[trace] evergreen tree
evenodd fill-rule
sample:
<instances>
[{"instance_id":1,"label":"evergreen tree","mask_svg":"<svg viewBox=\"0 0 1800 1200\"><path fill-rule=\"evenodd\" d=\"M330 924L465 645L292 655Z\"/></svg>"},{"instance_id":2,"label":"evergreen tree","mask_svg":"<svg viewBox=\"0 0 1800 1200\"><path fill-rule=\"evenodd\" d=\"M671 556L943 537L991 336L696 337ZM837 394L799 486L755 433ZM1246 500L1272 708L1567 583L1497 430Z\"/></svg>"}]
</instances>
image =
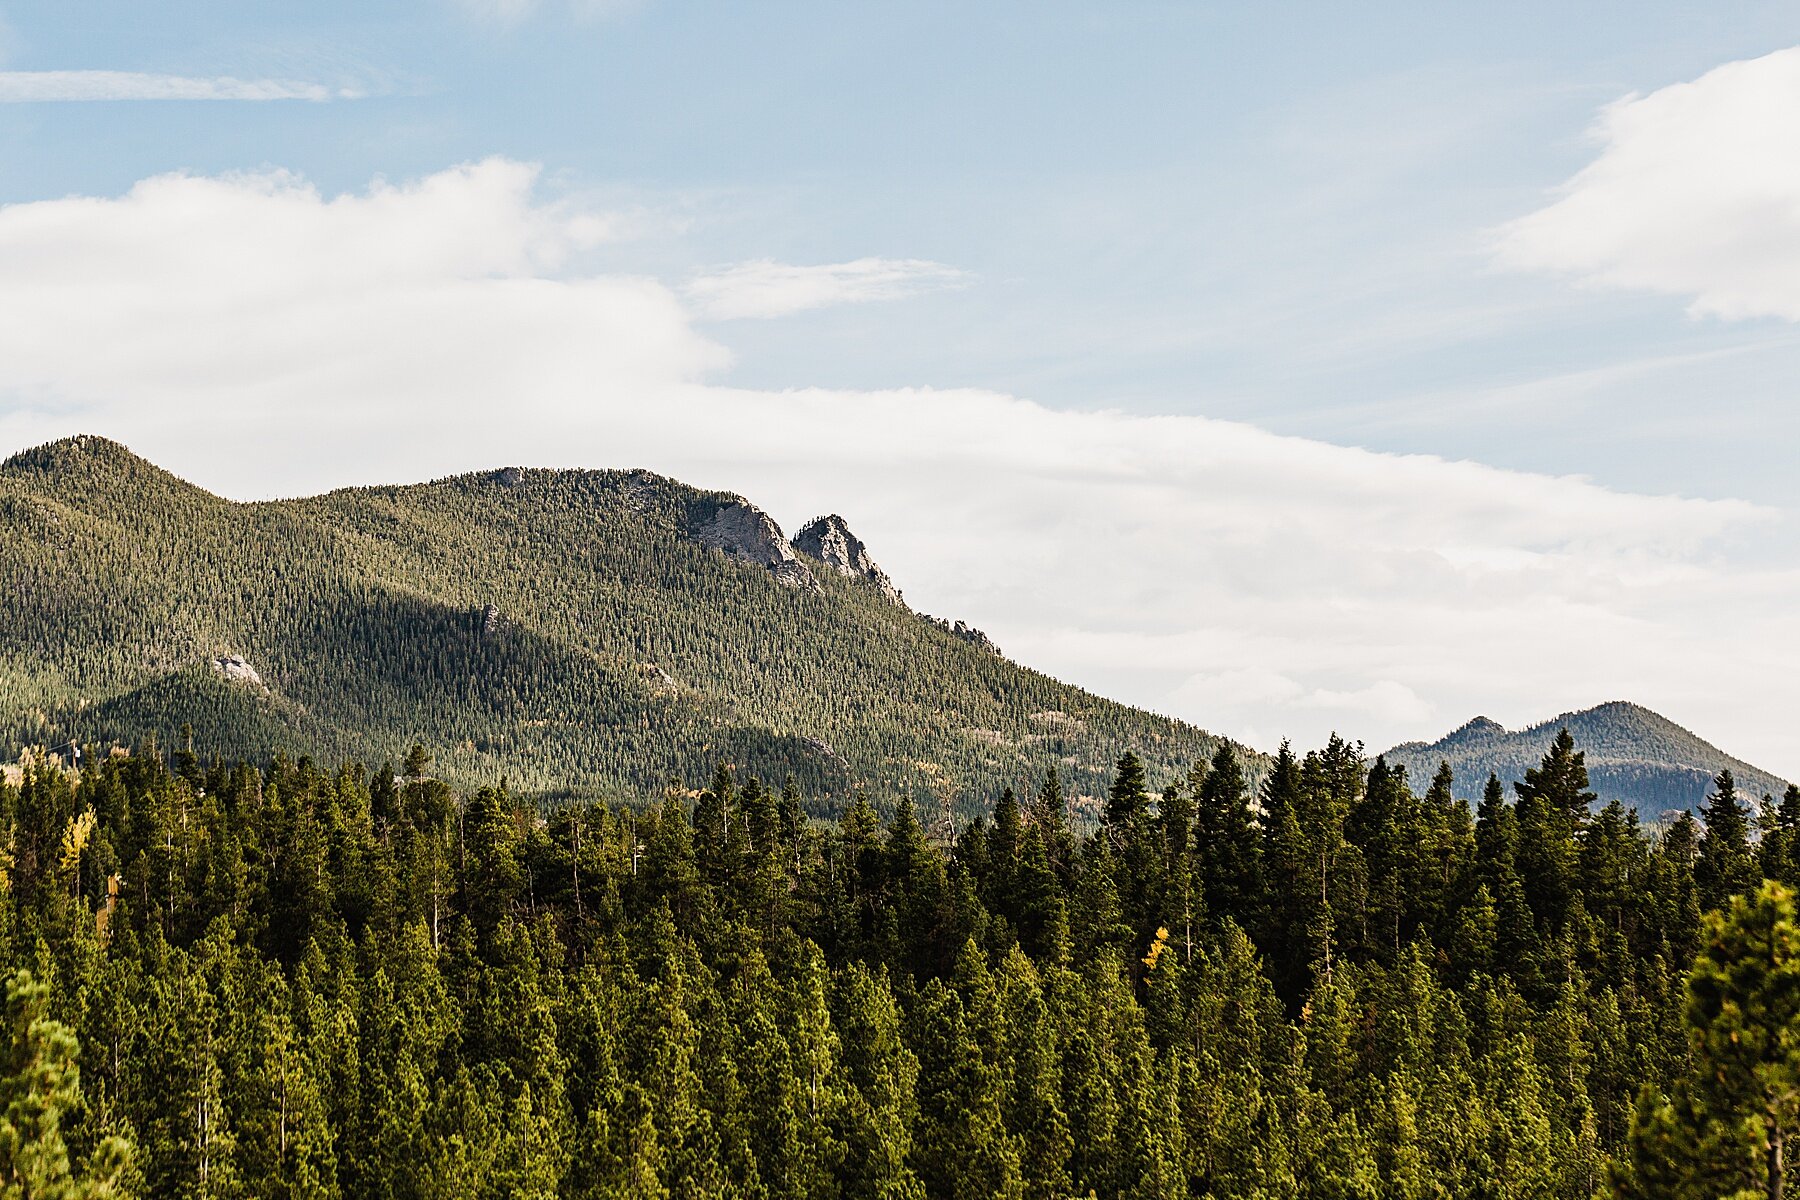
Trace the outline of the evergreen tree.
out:
<instances>
[{"instance_id":1,"label":"evergreen tree","mask_svg":"<svg viewBox=\"0 0 1800 1200\"><path fill-rule=\"evenodd\" d=\"M404 757L403 773L410 780L419 780L425 778L434 760L421 743L415 742Z\"/></svg>"},{"instance_id":2,"label":"evergreen tree","mask_svg":"<svg viewBox=\"0 0 1800 1200\"><path fill-rule=\"evenodd\" d=\"M840 978L833 1000L834 1019L842 1035L843 1063L849 1089L839 1122L844 1146L844 1195L879 1197L885 1200L920 1200L925 1193L912 1166L914 1129L917 1123L918 1057L903 1035L899 1008L885 977L853 963Z\"/></svg>"},{"instance_id":3,"label":"evergreen tree","mask_svg":"<svg viewBox=\"0 0 1800 1200\"><path fill-rule=\"evenodd\" d=\"M1453 795L1454 776L1447 762L1441 763L1421 802L1423 841L1418 848L1417 871L1410 897L1412 911L1425 922L1428 932L1439 945L1447 941L1455 922L1455 912L1461 896L1467 890L1475 856L1474 819L1468 803Z\"/></svg>"},{"instance_id":4,"label":"evergreen tree","mask_svg":"<svg viewBox=\"0 0 1800 1200\"><path fill-rule=\"evenodd\" d=\"M1034 825L1026 831L1025 842L1013 888L1013 916L1020 944L1037 962L1060 963L1068 957L1070 932L1067 905L1063 890L1053 870L1040 827Z\"/></svg>"},{"instance_id":5,"label":"evergreen tree","mask_svg":"<svg viewBox=\"0 0 1800 1200\"><path fill-rule=\"evenodd\" d=\"M1005 1200L1024 1196L1019 1141L1006 1130L1004 1116L1006 1098L1001 1077L987 1059L971 1031L961 996L938 979L924 989L912 1020L912 1038L919 1057L919 1126L912 1162L928 1196L957 1200Z\"/></svg>"},{"instance_id":6,"label":"evergreen tree","mask_svg":"<svg viewBox=\"0 0 1800 1200\"><path fill-rule=\"evenodd\" d=\"M1722 907L1731 896L1749 890L1756 881L1758 864L1749 842L1748 814L1737 798L1735 781L1729 769L1725 769L1714 779L1714 789L1703 805L1701 817L1705 832L1694 867L1694 876L1702 906L1709 909Z\"/></svg>"},{"instance_id":7,"label":"evergreen tree","mask_svg":"<svg viewBox=\"0 0 1800 1200\"><path fill-rule=\"evenodd\" d=\"M1686 1014L1693 1068L1666 1099L1646 1088L1632 1122L1629 1156L1615 1176L1615 1194L1621 1198L1653 1196L1679 1200L1724 1196L1780 1197L1785 1193L1789 1146L1800 1129L1800 969L1800 939L1792 893L1778 884L1767 884L1753 896L1735 896L1727 913L1708 916L1706 944L1689 978Z\"/></svg>"},{"instance_id":8,"label":"evergreen tree","mask_svg":"<svg viewBox=\"0 0 1800 1200\"><path fill-rule=\"evenodd\" d=\"M1575 896L1577 861L1577 837L1596 798L1589 788L1584 751L1578 751L1567 729L1561 729L1537 767L1527 768L1523 781L1513 783L1518 797L1517 813L1518 837L1517 864L1542 938L1554 943L1563 934Z\"/></svg>"},{"instance_id":9,"label":"evergreen tree","mask_svg":"<svg viewBox=\"0 0 1800 1200\"><path fill-rule=\"evenodd\" d=\"M1258 939L1269 954L1273 976L1282 995L1292 998L1300 994L1311 959L1309 916L1315 909L1319 889L1313 878L1315 865L1300 822L1303 781L1301 764L1285 739L1262 786L1261 857L1267 901Z\"/></svg>"},{"instance_id":10,"label":"evergreen tree","mask_svg":"<svg viewBox=\"0 0 1800 1200\"><path fill-rule=\"evenodd\" d=\"M1114 778L1109 788L1102 818L1102 828L1113 844L1115 850L1123 854L1132 843L1141 838L1149 819L1149 797L1143 765L1135 753L1127 751L1118 760Z\"/></svg>"},{"instance_id":11,"label":"evergreen tree","mask_svg":"<svg viewBox=\"0 0 1800 1200\"><path fill-rule=\"evenodd\" d=\"M0 1197L11 1200L97 1200L121 1194L120 1185L129 1161L129 1146L116 1136L103 1139L84 1164L72 1165L63 1132L64 1118L81 1102L77 1040L68 1027L47 1016L48 987L20 969L7 981L5 998L6 1056L0 1067Z\"/></svg>"},{"instance_id":12,"label":"evergreen tree","mask_svg":"<svg viewBox=\"0 0 1800 1200\"><path fill-rule=\"evenodd\" d=\"M1478 814L1476 832L1476 873L1495 911L1494 969L1504 972L1523 988L1535 990L1540 978L1540 939L1518 865L1519 823L1516 811L1505 803L1504 791L1497 776L1490 773Z\"/></svg>"},{"instance_id":13,"label":"evergreen tree","mask_svg":"<svg viewBox=\"0 0 1800 1200\"><path fill-rule=\"evenodd\" d=\"M1030 810L1031 823L1044 831L1044 843L1053 865L1066 878L1073 865L1073 837L1067 809L1067 799L1060 776L1053 763L1046 771L1042 785L1032 798Z\"/></svg>"},{"instance_id":14,"label":"evergreen tree","mask_svg":"<svg viewBox=\"0 0 1800 1200\"><path fill-rule=\"evenodd\" d=\"M1382 959L1390 961L1399 954L1406 908L1410 905L1418 873L1414 868L1425 837L1417 806L1406 783L1404 767L1389 768L1379 755L1368 774L1363 792L1346 817L1345 835L1359 850L1368 879L1363 888L1362 941Z\"/></svg>"},{"instance_id":15,"label":"evergreen tree","mask_svg":"<svg viewBox=\"0 0 1800 1200\"><path fill-rule=\"evenodd\" d=\"M1128 751L1118 760L1116 775L1108 792L1101 831L1115 854L1116 886L1125 925L1141 936L1155 927L1161 890L1160 865L1162 857L1157 851L1156 838L1149 809L1150 799L1143 765L1135 753Z\"/></svg>"},{"instance_id":16,"label":"evergreen tree","mask_svg":"<svg viewBox=\"0 0 1800 1200\"><path fill-rule=\"evenodd\" d=\"M1246 927L1260 923L1261 871L1258 832L1244 775L1230 743L1221 743L1197 791L1195 811L1195 850L1199 868L1200 889L1211 917L1217 922L1229 918Z\"/></svg>"},{"instance_id":17,"label":"evergreen tree","mask_svg":"<svg viewBox=\"0 0 1800 1200\"><path fill-rule=\"evenodd\" d=\"M1526 769L1523 780L1513 785L1520 800L1542 801L1548 811L1572 830L1585 822L1596 796L1588 790L1589 780L1585 762L1585 752L1576 750L1573 736L1564 727L1558 733L1538 766Z\"/></svg>"}]
</instances>

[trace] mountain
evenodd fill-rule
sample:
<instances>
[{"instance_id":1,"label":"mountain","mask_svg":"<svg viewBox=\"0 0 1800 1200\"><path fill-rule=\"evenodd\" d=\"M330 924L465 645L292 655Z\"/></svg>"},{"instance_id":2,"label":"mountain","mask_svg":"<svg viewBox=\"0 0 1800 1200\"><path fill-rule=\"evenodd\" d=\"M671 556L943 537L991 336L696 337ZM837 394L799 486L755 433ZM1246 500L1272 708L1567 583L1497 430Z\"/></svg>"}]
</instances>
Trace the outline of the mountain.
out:
<instances>
[{"instance_id":1,"label":"mountain","mask_svg":"<svg viewBox=\"0 0 1800 1200\"><path fill-rule=\"evenodd\" d=\"M1456 775L1455 793L1477 801L1490 771L1508 783L1521 779L1526 768L1536 766L1560 728L1567 728L1586 757L1592 788L1602 802L1619 799L1649 820L1664 812L1696 808L1711 790L1713 777L1724 768L1732 770L1740 796L1753 802L1766 793L1779 797L1788 785L1784 780L1730 755L1659 714L1628 702L1611 702L1512 732L1490 719L1479 716L1435 743L1409 742L1387 751L1388 762L1404 764L1415 786L1422 786L1446 760Z\"/></svg>"},{"instance_id":2,"label":"mountain","mask_svg":"<svg viewBox=\"0 0 1800 1200\"><path fill-rule=\"evenodd\" d=\"M11 599L0 633L0 735L13 745L134 743L150 732L168 742L189 722L200 755L260 756L272 745L327 760L396 761L416 738L436 753L435 772L460 781L506 779L525 791L577 784L598 794L658 795L672 778L696 784L724 760L776 782L790 772L824 811L854 789L969 807L987 804L1003 785L1032 786L1055 764L1075 795L1100 796L1118 753L1136 749L1155 779L1172 777L1215 749L1219 740L1192 726L1100 698L1005 659L978 630L913 613L841 517L820 518L790 543L774 520L744 497L700 490L644 471L493 470L408 486L352 488L305 499L235 504L183 481L105 439L84 435L22 452L0 464L0 586Z\"/></svg>"}]
</instances>

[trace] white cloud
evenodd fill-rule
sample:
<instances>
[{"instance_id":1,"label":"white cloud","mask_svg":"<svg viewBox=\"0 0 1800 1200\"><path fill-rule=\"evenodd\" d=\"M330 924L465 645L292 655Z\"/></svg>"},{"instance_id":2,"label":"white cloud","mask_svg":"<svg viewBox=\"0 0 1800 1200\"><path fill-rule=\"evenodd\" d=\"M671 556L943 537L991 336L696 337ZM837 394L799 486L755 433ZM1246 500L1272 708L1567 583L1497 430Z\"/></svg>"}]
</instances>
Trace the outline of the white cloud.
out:
<instances>
[{"instance_id":1,"label":"white cloud","mask_svg":"<svg viewBox=\"0 0 1800 1200\"><path fill-rule=\"evenodd\" d=\"M470 14L478 18L509 24L522 19L536 9L538 0L460 0L462 7Z\"/></svg>"},{"instance_id":2,"label":"white cloud","mask_svg":"<svg viewBox=\"0 0 1800 1200\"><path fill-rule=\"evenodd\" d=\"M290 174L151 178L118 198L70 198L0 209L0 449L84 430L111 435L199 483L245 498L510 464L649 467L702 485L744 491L789 524L820 511L842 511L918 607L982 625L1019 661L1267 746L1286 734L1309 746L1335 728L1375 746L1443 732L1479 711L1513 724L1616 696L1648 702L1772 769L1800 770L1800 738L1787 717L1800 702L1800 617L1790 604L1797 576L1744 550L1771 515L1746 503L1623 494L1583 481L1346 448L1202 418L1063 411L979 390L746 391L716 381L729 353L697 330L682 292L655 280L593 271L587 254L610 227L606 217L538 198L532 168L496 159L353 195L326 196Z\"/></svg>"},{"instance_id":3,"label":"white cloud","mask_svg":"<svg viewBox=\"0 0 1800 1200\"><path fill-rule=\"evenodd\" d=\"M328 87L317 83L275 79L240 79L232 77L200 77L104 70L54 70L46 71L0 71L0 103L147 100L227 100L250 101L299 100L316 102L359 98L363 94L356 89Z\"/></svg>"},{"instance_id":4,"label":"white cloud","mask_svg":"<svg viewBox=\"0 0 1800 1200\"><path fill-rule=\"evenodd\" d=\"M465 12L478 19L504 25L516 24L537 13L546 6L538 0L457 0ZM577 20L599 20L626 15L641 7L645 0L565 0L561 7Z\"/></svg>"},{"instance_id":5,"label":"white cloud","mask_svg":"<svg viewBox=\"0 0 1800 1200\"><path fill-rule=\"evenodd\" d=\"M969 276L956 268L927 260L869 257L842 263L807 266L790 265L766 259L743 263L697 278L689 283L684 291L701 316L717 320L778 317L827 306L902 298L966 284Z\"/></svg>"},{"instance_id":6,"label":"white cloud","mask_svg":"<svg viewBox=\"0 0 1800 1200\"><path fill-rule=\"evenodd\" d=\"M1766 315L1800 321L1800 154L1795 153L1794 130L1800 126L1800 46L1755 59L1724 64L1691 81L1624 98L1603 109L1593 133L1600 146L1599 156L1564 185L1555 201L1499 230L1498 258L1511 267L1569 274L1590 284L1691 297L1691 312L1731 319Z\"/></svg>"}]
</instances>

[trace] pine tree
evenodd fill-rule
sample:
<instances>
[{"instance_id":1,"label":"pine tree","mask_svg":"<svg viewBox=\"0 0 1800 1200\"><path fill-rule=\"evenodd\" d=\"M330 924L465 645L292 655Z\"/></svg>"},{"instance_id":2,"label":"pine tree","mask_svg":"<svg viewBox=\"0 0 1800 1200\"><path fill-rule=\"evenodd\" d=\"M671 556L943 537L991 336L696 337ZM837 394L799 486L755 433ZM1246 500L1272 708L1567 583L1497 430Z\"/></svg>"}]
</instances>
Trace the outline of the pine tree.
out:
<instances>
[{"instance_id":1,"label":"pine tree","mask_svg":"<svg viewBox=\"0 0 1800 1200\"><path fill-rule=\"evenodd\" d=\"M410 780L420 780L427 776L433 760L422 744L415 742L404 757L403 773Z\"/></svg>"},{"instance_id":2,"label":"pine tree","mask_svg":"<svg viewBox=\"0 0 1800 1200\"><path fill-rule=\"evenodd\" d=\"M1019 806L1012 790L1007 788L995 804L993 828L985 848L987 861L977 872L980 878L979 896L988 909L1006 918L1007 922L1016 928L1019 920L1018 884L1024 838L1024 826Z\"/></svg>"},{"instance_id":3,"label":"pine tree","mask_svg":"<svg viewBox=\"0 0 1800 1200\"><path fill-rule=\"evenodd\" d=\"M1585 822L1596 796L1588 790L1589 778L1585 763L1585 752L1576 750L1573 736L1564 728L1559 731L1538 767L1526 769L1523 780L1514 784L1515 791L1521 800L1542 800L1549 810L1573 830Z\"/></svg>"},{"instance_id":4,"label":"pine tree","mask_svg":"<svg viewBox=\"0 0 1800 1200\"><path fill-rule=\"evenodd\" d=\"M1317 903L1319 888L1314 878L1314 861L1298 816L1304 800L1302 766L1285 739L1262 786L1261 857L1267 902L1258 941L1266 948L1277 988L1297 1006L1311 959L1308 920Z\"/></svg>"},{"instance_id":5,"label":"pine tree","mask_svg":"<svg viewBox=\"0 0 1800 1200\"><path fill-rule=\"evenodd\" d=\"M1541 979L1541 944L1518 864L1519 825L1516 810L1506 804L1503 789L1497 776L1490 774L1478 813L1476 831L1476 874L1495 908L1494 968L1507 974L1524 989L1534 990Z\"/></svg>"},{"instance_id":6,"label":"pine tree","mask_svg":"<svg viewBox=\"0 0 1800 1200\"><path fill-rule=\"evenodd\" d=\"M1411 897L1412 911L1424 920L1435 943L1445 944L1454 925L1457 901L1468 887L1475 852L1473 815L1467 802L1453 795L1454 775L1447 761L1440 764L1422 801L1423 843L1418 847L1417 871Z\"/></svg>"},{"instance_id":7,"label":"pine tree","mask_svg":"<svg viewBox=\"0 0 1800 1200\"><path fill-rule=\"evenodd\" d=\"M1135 753L1127 751L1117 760L1115 776L1109 790L1103 816L1103 827L1114 841L1115 849L1122 850L1148 820L1149 797L1143 765Z\"/></svg>"},{"instance_id":8,"label":"pine tree","mask_svg":"<svg viewBox=\"0 0 1800 1200\"><path fill-rule=\"evenodd\" d=\"M917 1123L918 1060L902 1030L900 1010L884 975L872 973L860 964L852 964L839 979L833 997L834 1023L840 1034L848 1090L838 1126L845 1148L842 1177L845 1195L877 1197L887 1200L920 1200L925 1193L911 1164L914 1129Z\"/></svg>"},{"instance_id":9,"label":"pine tree","mask_svg":"<svg viewBox=\"0 0 1800 1200\"><path fill-rule=\"evenodd\" d=\"M1195 807L1205 771L1198 766L1190 772L1188 791L1172 786L1164 790L1157 821L1161 836L1163 860L1161 866L1164 888L1159 910L1162 922L1175 931L1184 959L1191 960L1194 951L1196 931L1202 916L1202 887L1199 864L1193 851L1193 835Z\"/></svg>"},{"instance_id":10,"label":"pine tree","mask_svg":"<svg viewBox=\"0 0 1800 1200\"><path fill-rule=\"evenodd\" d=\"M1231 744L1222 741L1213 758L1196 796L1195 843L1201 889L1210 916L1216 923L1229 918L1249 928L1259 924L1262 887L1258 834L1243 773Z\"/></svg>"},{"instance_id":11,"label":"pine tree","mask_svg":"<svg viewBox=\"0 0 1800 1200\"><path fill-rule=\"evenodd\" d=\"M958 992L933 979L924 990L912 1019L911 1042L919 1056L918 1088L920 1115L912 1162L928 1195L952 1200L1018 1200L1023 1194L1019 1141L1005 1128L1003 1079L987 1059L971 1031L964 1004Z\"/></svg>"},{"instance_id":12,"label":"pine tree","mask_svg":"<svg viewBox=\"0 0 1800 1200\"><path fill-rule=\"evenodd\" d=\"M1562 728L1537 767L1527 769L1523 780L1513 784L1518 800L1516 811L1518 832L1517 865L1542 938L1552 943L1562 935L1574 898L1577 864L1577 834L1586 823L1589 807L1596 798L1589 788L1584 752L1576 750L1572 736Z\"/></svg>"},{"instance_id":13,"label":"pine tree","mask_svg":"<svg viewBox=\"0 0 1800 1200\"><path fill-rule=\"evenodd\" d=\"M1390 768L1380 755L1370 769L1362 795L1350 811L1345 824L1345 835L1360 851L1368 874L1364 934L1367 946L1385 961L1392 961L1399 953L1406 909L1412 896L1417 873L1414 868L1424 836L1416 803L1406 783L1404 767Z\"/></svg>"},{"instance_id":14,"label":"pine tree","mask_svg":"<svg viewBox=\"0 0 1800 1200\"><path fill-rule=\"evenodd\" d=\"M1156 927L1162 884L1156 834L1149 810L1150 801L1143 764L1134 753L1127 751L1118 761L1115 777L1109 790L1103 817L1102 834L1114 852L1118 893L1124 924L1136 934L1146 934Z\"/></svg>"},{"instance_id":15,"label":"pine tree","mask_svg":"<svg viewBox=\"0 0 1800 1200\"><path fill-rule=\"evenodd\" d=\"M1059 964L1068 957L1070 932L1067 905L1062 887L1053 870L1041 828L1033 824L1025 833L1025 841L1013 887L1013 916L1020 944L1035 961Z\"/></svg>"},{"instance_id":16,"label":"pine tree","mask_svg":"<svg viewBox=\"0 0 1800 1200\"><path fill-rule=\"evenodd\" d=\"M1068 803L1058 771L1053 763L1046 771L1044 781L1032 798L1029 811L1032 824L1044 831L1044 845L1053 865L1066 880L1073 866L1073 834L1069 823Z\"/></svg>"},{"instance_id":17,"label":"pine tree","mask_svg":"<svg viewBox=\"0 0 1800 1200\"><path fill-rule=\"evenodd\" d=\"M1299 802L1293 811L1292 824L1297 833L1299 896L1305 906L1301 942L1312 977L1331 974L1364 915L1363 886L1366 880L1360 859L1345 837L1345 823L1361 797L1366 774L1361 746L1333 734L1324 750L1309 752L1300 767Z\"/></svg>"},{"instance_id":18,"label":"pine tree","mask_svg":"<svg viewBox=\"0 0 1800 1200\"><path fill-rule=\"evenodd\" d=\"M1630 1134L1630 1154L1615 1176L1615 1196L1688 1200L1724 1196L1781 1197L1785 1192L1790 1144L1800 1130L1800 1002L1800 937L1792 892L1772 882L1753 895L1733 897L1728 912L1708 916L1705 946L1688 981L1686 1015L1693 1069L1666 1100L1648 1088L1640 1099Z\"/></svg>"},{"instance_id":19,"label":"pine tree","mask_svg":"<svg viewBox=\"0 0 1800 1200\"><path fill-rule=\"evenodd\" d=\"M1737 798L1735 781L1729 769L1725 769L1714 779L1714 788L1702 808L1702 821L1706 831L1694 867L1694 875L1701 905L1709 910L1723 906L1731 896L1748 891L1756 882L1757 862L1749 843L1748 814Z\"/></svg>"},{"instance_id":20,"label":"pine tree","mask_svg":"<svg viewBox=\"0 0 1800 1200\"><path fill-rule=\"evenodd\" d=\"M23 969L7 980L4 1011L7 1036L4 1059L0 1064L0 1198L7 1200L98 1200L117 1195L130 1158L130 1147L116 1136L103 1139L83 1165L72 1166L63 1131L63 1119L80 1103L79 1046L69 1027L48 1017L48 988Z\"/></svg>"},{"instance_id":21,"label":"pine tree","mask_svg":"<svg viewBox=\"0 0 1800 1200\"><path fill-rule=\"evenodd\" d=\"M1034 1198L1068 1195L1070 1185L1067 1167L1072 1143L1061 1097L1061 1067L1057 1031L1044 995L1043 976L1024 953L1015 947L1003 960L995 976L1004 1015L1005 1044L998 1049L1007 1073L1006 1125L1019 1137L1021 1166L1026 1196Z\"/></svg>"},{"instance_id":22,"label":"pine tree","mask_svg":"<svg viewBox=\"0 0 1800 1200\"><path fill-rule=\"evenodd\" d=\"M892 962L919 977L938 974L948 969L954 949L945 936L950 924L950 890L943 857L928 844L910 800L898 802L883 852L883 879L888 908L885 916L893 923L886 933Z\"/></svg>"}]
</instances>

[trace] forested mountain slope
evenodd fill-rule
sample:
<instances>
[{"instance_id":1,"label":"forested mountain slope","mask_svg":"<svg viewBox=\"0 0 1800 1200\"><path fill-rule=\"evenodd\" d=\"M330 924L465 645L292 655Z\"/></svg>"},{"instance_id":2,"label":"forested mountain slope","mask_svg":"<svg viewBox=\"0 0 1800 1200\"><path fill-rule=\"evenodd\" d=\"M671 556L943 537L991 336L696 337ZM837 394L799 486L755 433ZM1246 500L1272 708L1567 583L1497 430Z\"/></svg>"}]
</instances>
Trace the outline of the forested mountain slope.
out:
<instances>
[{"instance_id":1,"label":"forested mountain slope","mask_svg":"<svg viewBox=\"0 0 1800 1200\"><path fill-rule=\"evenodd\" d=\"M1116 754L1130 746L1163 778L1211 756L1218 740L1191 726L1104 700L1003 659L975 632L910 612L842 521L816 522L799 541L831 562L796 552L769 518L744 500L637 471L498 470L410 486L356 488L301 500L239 504L177 479L104 438L78 437L23 452L0 464L0 583L9 605L0 629L0 734L11 746L172 739L190 722L198 753L252 758L276 747L335 761L396 759L417 738L438 748L438 771L452 779L654 796L671 777L704 777L722 759L775 781L789 774L827 810L855 789L969 807L1056 764L1075 795L1097 795Z\"/></svg>"},{"instance_id":2,"label":"forested mountain slope","mask_svg":"<svg viewBox=\"0 0 1800 1200\"><path fill-rule=\"evenodd\" d=\"M1429 780L1441 762L1448 762L1456 774L1455 792L1461 799L1477 800L1490 771L1507 784L1522 779L1526 769L1535 765L1559 729L1567 728L1584 751L1593 787L1601 802L1618 799L1650 820L1666 811L1698 809L1719 770L1731 769L1741 792L1753 800L1764 795L1780 797L1788 783L1727 753L1657 713L1627 702L1613 702L1561 716L1513 733L1487 717L1478 717L1435 743L1410 742L1396 747L1385 755L1389 762L1406 766L1413 780Z\"/></svg>"}]
</instances>

